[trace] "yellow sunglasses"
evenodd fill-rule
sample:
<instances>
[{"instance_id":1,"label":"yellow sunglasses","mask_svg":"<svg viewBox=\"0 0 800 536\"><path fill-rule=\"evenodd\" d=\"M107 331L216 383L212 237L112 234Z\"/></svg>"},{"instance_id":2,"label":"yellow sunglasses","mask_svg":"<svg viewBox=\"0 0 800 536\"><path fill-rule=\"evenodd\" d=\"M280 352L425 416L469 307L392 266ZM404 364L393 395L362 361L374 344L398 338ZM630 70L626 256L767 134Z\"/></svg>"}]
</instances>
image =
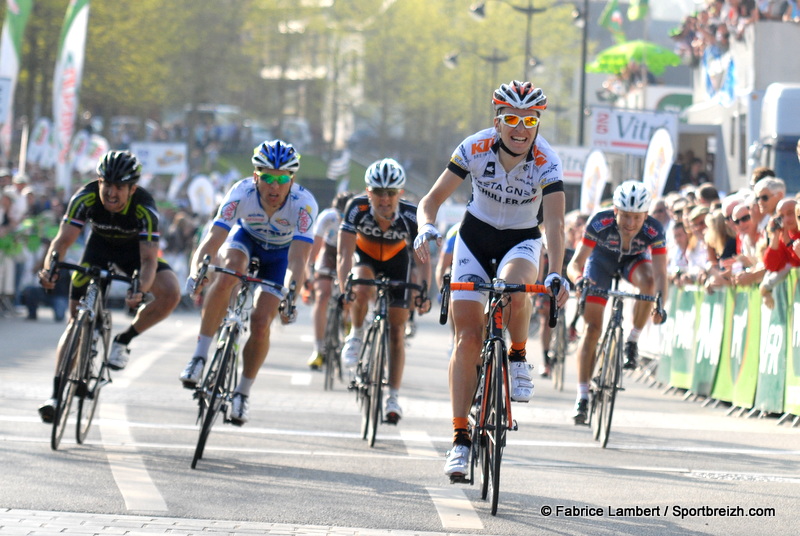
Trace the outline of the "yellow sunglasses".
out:
<instances>
[{"instance_id":1,"label":"yellow sunglasses","mask_svg":"<svg viewBox=\"0 0 800 536\"><path fill-rule=\"evenodd\" d=\"M517 115L511 114L504 114L497 117L505 124L511 127L515 127L522 121L525 128L530 129L537 127L540 121L540 118L536 116L529 116L521 117Z\"/></svg>"}]
</instances>

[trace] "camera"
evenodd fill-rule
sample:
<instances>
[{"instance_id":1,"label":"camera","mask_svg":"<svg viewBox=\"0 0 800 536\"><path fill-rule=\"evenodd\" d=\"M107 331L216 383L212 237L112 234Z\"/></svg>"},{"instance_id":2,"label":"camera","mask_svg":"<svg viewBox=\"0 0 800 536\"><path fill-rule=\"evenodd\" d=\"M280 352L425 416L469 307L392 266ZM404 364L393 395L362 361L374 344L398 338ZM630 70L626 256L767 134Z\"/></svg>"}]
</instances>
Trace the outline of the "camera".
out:
<instances>
[{"instance_id":1,"label":"camera","mask_svg":"<svg viewBox=\"0 0 800 536\"><path fill-rule=\"evenodd\" d=\"M781 216L776 216L772 221L771 226L771 230L774 232L779 230L782 229L783 224Z\"/></svg>"}]
</instances>

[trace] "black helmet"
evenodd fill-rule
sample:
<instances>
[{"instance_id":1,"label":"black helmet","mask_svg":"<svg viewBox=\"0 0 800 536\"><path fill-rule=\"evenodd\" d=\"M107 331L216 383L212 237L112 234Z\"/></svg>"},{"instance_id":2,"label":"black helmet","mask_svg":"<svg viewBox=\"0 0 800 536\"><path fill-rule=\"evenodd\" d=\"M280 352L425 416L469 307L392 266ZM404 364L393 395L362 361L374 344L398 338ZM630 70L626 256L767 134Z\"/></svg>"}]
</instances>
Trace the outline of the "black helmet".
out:
<instances>
[{"instance_id":1,"label":"black helmet","mask_svg":"<svg viewBox=\"0 0 800 536\"><path fill-rule=\"evenodd\" d=\"M141 164L135 155L128 151L108 151L99 161L96 169L97 175L110 183L127 184L136 184L141 176Z\"/></svg>"}]
</instances>

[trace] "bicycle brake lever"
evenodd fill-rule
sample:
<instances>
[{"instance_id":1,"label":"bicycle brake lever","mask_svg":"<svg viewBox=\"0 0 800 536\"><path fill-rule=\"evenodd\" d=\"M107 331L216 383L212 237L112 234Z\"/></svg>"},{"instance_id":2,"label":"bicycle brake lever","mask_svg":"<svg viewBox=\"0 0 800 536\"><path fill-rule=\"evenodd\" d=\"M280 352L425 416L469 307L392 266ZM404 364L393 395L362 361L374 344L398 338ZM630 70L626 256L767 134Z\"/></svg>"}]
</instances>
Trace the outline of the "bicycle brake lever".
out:
<instances>
[{"instance_id":1,"label":"bicycle brake lever","mask_svg":"<svg viewBox=\"0 0 800 536\"><path fill-rule=\"evenodd\" d=\"M552 282L551 289L549 319L548 323L551 328L555 327L557 323L558 317L558 311L556 298L561 288L561 281L557 279Z\"/></svg>"}]
</instances>

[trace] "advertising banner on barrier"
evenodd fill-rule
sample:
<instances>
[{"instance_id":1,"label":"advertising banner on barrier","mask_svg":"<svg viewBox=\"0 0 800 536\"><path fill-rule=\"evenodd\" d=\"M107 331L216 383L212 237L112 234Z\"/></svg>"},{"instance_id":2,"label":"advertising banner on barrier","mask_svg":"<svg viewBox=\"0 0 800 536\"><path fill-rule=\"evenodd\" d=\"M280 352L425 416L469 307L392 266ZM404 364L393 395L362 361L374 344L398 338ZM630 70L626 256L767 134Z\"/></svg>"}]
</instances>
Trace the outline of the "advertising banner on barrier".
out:
<instances>
[{"instance_id":1,"label":"advertising banner on barrier","mask_svg":"<svg viewBox=\"0 0 800 536\"><path fill-rule=\"evenodd\" d=\"M670 365L670 385L682 389L690 389L692 384L691 378L693 368L695 348L695 342L697 331L697 321L700 316L695 314L699 308L698 293L692 290L684 289L678 292L676 303L676 309L674 317L675 325L681 328L673 330L673 344L672 357Z\"/></svg>"},{"instance_id":2,"label":"advertising banner on barrier","mask_svg":"<svg viewBox=\"0 0 800 536\"><path fill-rule=\"evenodd\" d=\"M752 287L741 293L737 293L734 306L733 333L731 348L731 370L733 381L733 397L731 402L736 406L746 408L753 408L758 373L759 349L760 339L761 297L757 287Z\"/></svg>"},{"instance_id":3,"label":"advertising banner on barrier","mask_svg":"<svg viewBox=\"0 0 800 536\"><path fill-rule=\"evenodd\" d=\"M784 402L784 411L795 415L800 415L800 282L797 276L797 272L793 270L787 279L788 294L792 297L791 325L789 347L787 359Z\"/></svg>"},{"instance_id":4,"label":"advertising banner on barrier","mask_svg":"<svg viewBox=\"0 0 800 536\"><path fill-rule=\"evenodd\" d=\"M788 321L787 284L779 284L773 290L773 295L775 302L773 309L762 312L759 360L759 367L754 408L770 413L783 413L783 396L786 377L787 327Z\"/></svg>"},{"instance_id":5,"label":"advertising banner on barrier","mask_svg":"<svg viewBox=\"0 0 800 536\"><path fill-rule=\"evenodd\" d=\"M673 351L674 332L677 297L679 292L678 288L674 286L670 286L668 292L668 298L666 306L668 317L662 327L662 336L660 340L661 344L659 364L656 374L656 379L659 383L668 384L670 379L671 367L671 358Z\"/></svg>"},{"instance_id":6,"label":"advertising banner on barrier","mask_svg":"<svg viewBox=\"0 0 800 536\"><path fill-rule=\"evenodd\" d=\"M731 402L733 398L733 380L731 358L731 349L733 329L732 330L735 305L735 294L733 288L728 288L726 292L726 304L724 317L723 336L720 348L719 364L718 364L712 391L710 395L714 399L726 402ZM747 294L745 290L743 294Z\"/></svg>"},{"instance_id":7,"label":"advertising banner on barrier","mask_svg":"<svg viewBox=\"0 0 800 536\"><path fill-rule=\"evenodd\" d=\"M716 374L719 361L723 338L725 312L728 293L723 291L718 291L711 294L705 294L701 304L698 331L702 336L696 337L696 348L692 380L691 391L697 395L710 396Z\"/></svg>"}]
</instances>

